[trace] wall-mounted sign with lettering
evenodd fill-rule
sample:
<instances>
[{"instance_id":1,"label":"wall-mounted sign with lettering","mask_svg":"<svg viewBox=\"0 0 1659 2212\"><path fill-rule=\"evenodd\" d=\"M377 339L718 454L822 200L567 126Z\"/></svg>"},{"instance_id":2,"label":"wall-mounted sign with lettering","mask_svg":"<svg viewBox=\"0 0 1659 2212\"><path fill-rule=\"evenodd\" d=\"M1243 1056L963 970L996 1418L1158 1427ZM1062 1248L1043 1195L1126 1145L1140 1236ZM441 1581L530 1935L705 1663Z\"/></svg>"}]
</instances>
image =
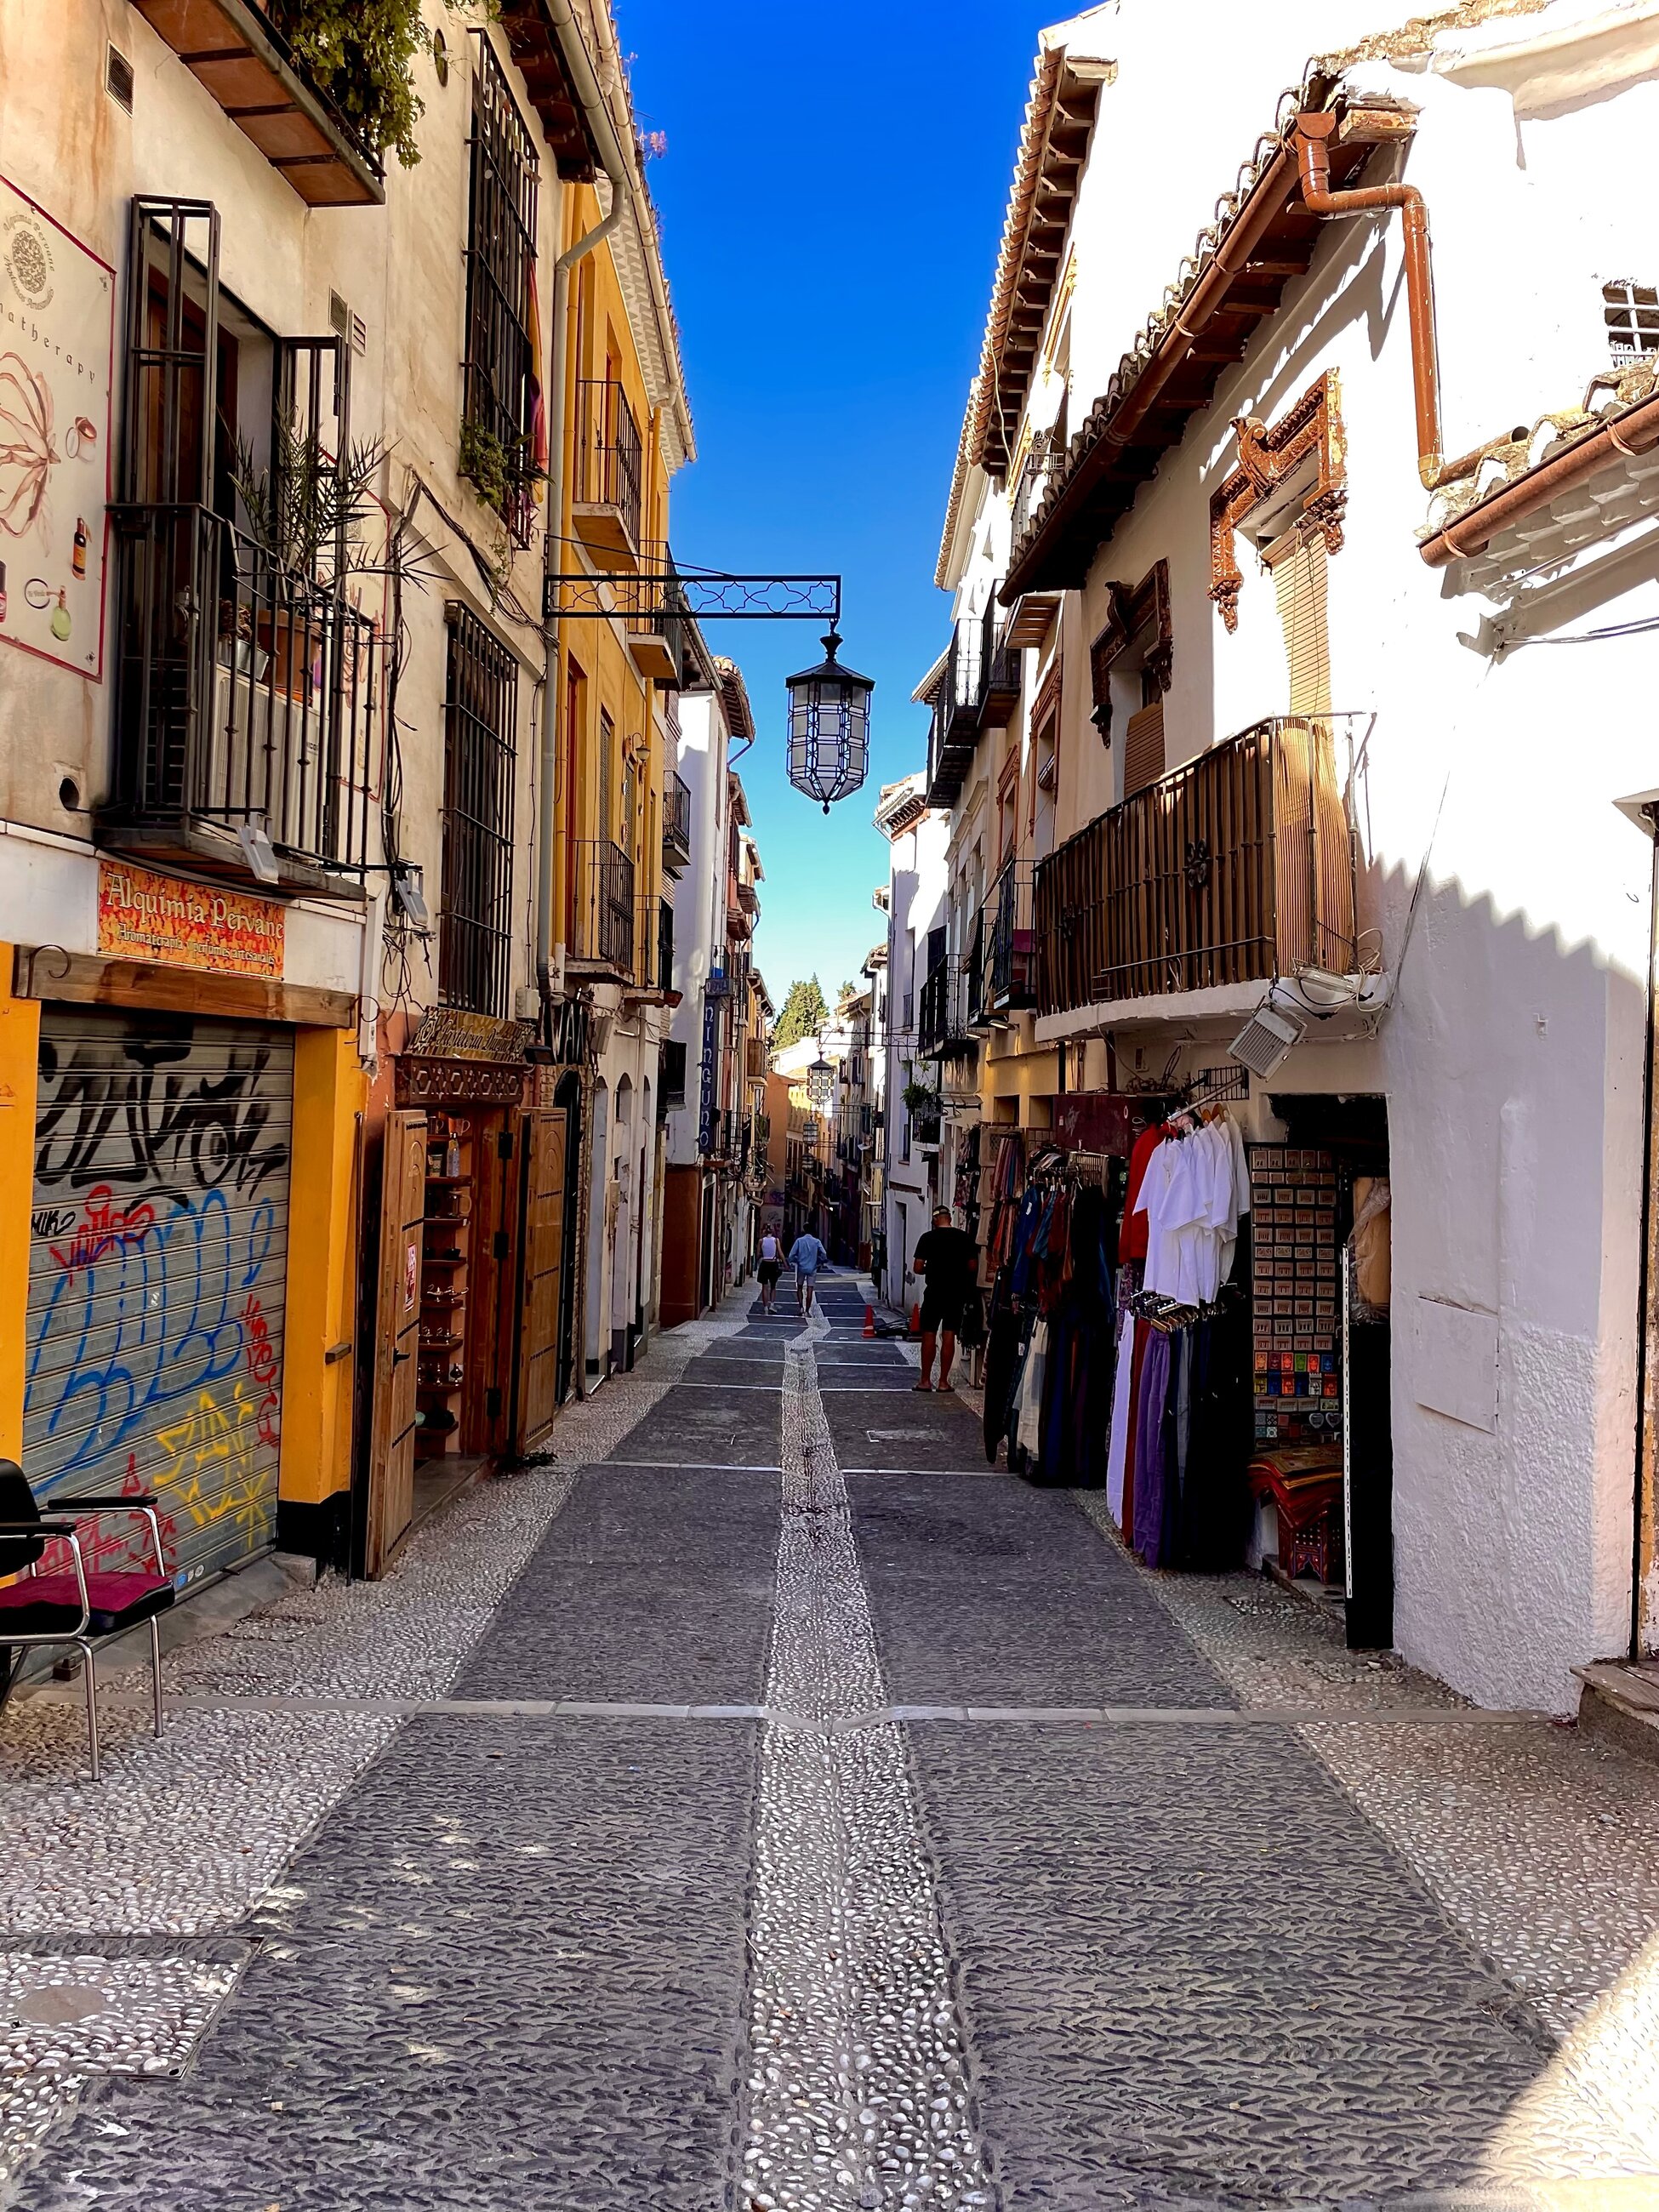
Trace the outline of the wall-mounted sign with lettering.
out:
<instances>
[{"instance_id":1,"label":"wall-mounted sign with lettering","mask_svg":"<svg viewBox=\"0 0 1659 2212\"><path fill-rule=\"evenodd\" d=\"M281 979L284 969L285 916L283 906L230 889L205 885L166 876L137 865L107 859L100 861L98 885L98 943L100 954L166 963L210 971Z\"/></svg>"}]
</instances>

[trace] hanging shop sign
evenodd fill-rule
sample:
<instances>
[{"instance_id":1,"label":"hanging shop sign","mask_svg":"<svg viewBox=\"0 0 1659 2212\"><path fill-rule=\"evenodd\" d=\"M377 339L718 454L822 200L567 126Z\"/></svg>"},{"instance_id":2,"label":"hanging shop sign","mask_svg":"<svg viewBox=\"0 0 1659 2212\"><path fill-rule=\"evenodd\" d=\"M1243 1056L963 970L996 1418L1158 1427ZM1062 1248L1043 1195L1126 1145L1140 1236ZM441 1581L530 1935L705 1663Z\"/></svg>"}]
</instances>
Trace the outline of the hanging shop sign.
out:
<instances>
[{"instance_id":1,"label":"hanging shop sign","mask_svg":"<svg viewBox=\"0 0 1659 2212\"><path fill-rule=\"evenodd\" d=\"M284 972L285 914L283 905L235 891L176 878L123 861L102 860L98 872L98 947L105 956L161 962L208 971L281 979Z\"/></svg>"},{"instance_id":2,"label":"hanging shop sign","mask_svg":"<svg viewBox=\"0 0 1659 2212\"><path fill-rule=\"evenodd\" d=\"M102 680L106 507L109 493L115 271L6 179L0 177L0 639L95 681Z\"/></svg>"},{"instance_id":3,"label":"hanging shop sign","mask_svg":"<svg viewBox=\"0 0 1659 2212\"><path fill-rule=\"evenodd\" d=\"M492 1062L524 1063L526 1048L535 1041L535 1024L497 1018L463 1009L433 1007L427 1009L404 1049L407 1054L419 1057L473 1060Z\"/></svg>"}]
</instances>

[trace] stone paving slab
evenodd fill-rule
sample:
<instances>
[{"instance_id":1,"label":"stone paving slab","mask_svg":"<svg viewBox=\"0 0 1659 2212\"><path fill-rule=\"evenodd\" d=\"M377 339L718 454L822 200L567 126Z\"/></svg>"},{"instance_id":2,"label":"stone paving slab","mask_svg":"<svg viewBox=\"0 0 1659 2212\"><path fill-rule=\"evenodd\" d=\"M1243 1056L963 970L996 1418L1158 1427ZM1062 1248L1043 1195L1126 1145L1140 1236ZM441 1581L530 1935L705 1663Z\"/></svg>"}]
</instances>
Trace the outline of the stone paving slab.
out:
<instances>
[{"instance_id":1,"label":"stone paving slab","mask_svg":"<svg viewBox=\"0 0 1659 2212\"><path fill-rule=\"evenodd\" d=\"M979 1706L1231 1706L1236 1698L1121 1557L1091 1538L1068 1496L1001 1480L980 1482L920 1473L878 1477L849 1476L848 1486L885 1677L893 1702ZM925 1416L934 1401L917 1398Z\"/></svg>"},{"instance_id":2,"label":"stone paving slab","mask_svg":"<svg viewBox=\"0 0 1659 2212\"><path fill-rule=\"evenodd\" d=\"M591 1561L550 1551L538 1553L500 1609L495 1626L456 1674L453 1693L465 1698L517 1697L676 1704L754 1703L760 1696L771 1611L775 1522L771 1537L754 1536L745 1553L722 1566L695 1556L675 1562Z\"/></svg>"},{"instance_id":3,"label":"stone paving slab","mask_svg":"<svg viewBox=\"0 0 1659 2212\"><path fill-rule=\"evenodd\" d=\"M862 1403L857 1395L835 1392L825 1396L825 1409L838 1462L845 1468L866 1464L887 1464L915 1470L961 1468L985 1463L981 1426L953 1396L915 1392L913 1375L907 1374L896 1395L902 1403L884 1396L880 1404Z\"/></svg>"},{"instance_id":4,"label":"stone paving slab","mask_svg":"<svg viewBox=\"0 0 1659 2212\"><path fill-rule=\"evenodd\" d=\"M781 1412L778 1394L726 1396L717 1391L676 1391L672 1392L638 1424L617 1446L614 1456L640 1462L700 1462L769 1467L780 1464Z\"/></svg>"},{"instance_id":5,"label":"stone paving slab","mask_svg":"<svg viewBox=\"0 0 1659 2212\"><path fill-rule=\"evenodd\" d=\"M1382 2202L1419 2191L1492 2187L1561 2175L1630 2175L1644 2165L1607 2114L1568 2085L1551 2084L1549 2042L1534 2017L1458 1939L1408 1870L1308 1753L1284 1738L1041 1727L997 1735L921 1723L907 1729L973 2050L984 2135L1010 2203L1059 2208Z\"/></svg>"},{"instance_id":6,"label":"stone paving slab","mask_svg":"<svg viewBox=\"0 0 1659 2212\"><path fill-rule=\"evenodd\" d=\"M199 2212L387 2212L416 2204L452 2212L575 2212L575 2207L706 2212L727 2202L738 2112L745 1898L757 1731L738 1722L694 1731L643 1722L542 1730L424 1720L410 1726L295 1860L286 1884L254 1917L263 1947L184 2084L106 2086L47 2154L18 2200L25 2212L152 2212L161 2199Z\"/></svg>"}]
</instances>

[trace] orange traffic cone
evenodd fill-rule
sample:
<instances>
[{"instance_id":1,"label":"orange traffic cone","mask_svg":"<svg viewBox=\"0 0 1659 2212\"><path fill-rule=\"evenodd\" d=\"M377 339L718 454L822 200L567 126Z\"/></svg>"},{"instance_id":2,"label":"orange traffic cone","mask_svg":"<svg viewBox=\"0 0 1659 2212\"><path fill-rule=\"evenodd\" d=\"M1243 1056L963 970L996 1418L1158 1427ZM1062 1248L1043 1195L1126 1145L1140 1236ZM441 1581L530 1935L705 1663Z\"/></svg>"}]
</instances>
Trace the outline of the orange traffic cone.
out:
<instances>
[{"instance_id":1,"label":"orange traffic cone","mask_svg":"<svg viewBox=\"0 0 1659 2212\"><path fill-rule=\"evenodd\" d=\"M862 1334L863 1337L866 1339L873 1338L876 1334L873 1306L866 1304Z\"/></svg>"}]
</instances>

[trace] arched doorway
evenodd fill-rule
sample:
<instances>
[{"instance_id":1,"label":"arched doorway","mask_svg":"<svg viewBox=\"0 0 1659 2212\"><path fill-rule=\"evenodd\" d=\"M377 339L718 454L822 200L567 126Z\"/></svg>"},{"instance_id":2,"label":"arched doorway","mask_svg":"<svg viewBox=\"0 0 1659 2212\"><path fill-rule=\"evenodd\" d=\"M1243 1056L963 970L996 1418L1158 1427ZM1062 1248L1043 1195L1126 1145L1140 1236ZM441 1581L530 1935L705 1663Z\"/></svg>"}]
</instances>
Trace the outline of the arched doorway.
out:
<instances>
[{"instance_id":1,"label":"arched doorway","mask_svg":"<svg viewBox=\"0 0 1659 2212\"><path fill-rule=\"evenodd\" d=\"M567 1115L563 1219L566 1225L562 1256L556 1398L562 1405L570 1395L576 1353L575 1332L578 1237L576 1232L580 1178L581 1085L575 1070L568 1070L560 1079L554 1102Z\"/></svg>"},{"instance_id":2,"label":"arched doorway","mask_svg":"<svg viewBox=\"0 0 1659 2212\"><path fill-rule=\"evenodd\" d=\"M605 1280L606 1196L609 1171L609 1094L602 1078L596 1082L593 1097L587 1237L587 1262L585 1303L586 1320L584 1350L586 1370L590 1379L599 1376L603 1324L600 1303Z\"/></svg>"},{"instance_id":3,"label":"arched doorway","mask_svg":"<svg viewBox=\"0 0 1659 2212\"><path fill-rule=\"evenodd\" d=\"M610 1318L612 1370L623 1369L629 1364L629 1334L635 1309L635 1231L637 1204L635 1162L634 1089L630 1076L621 1076L616 1091L615 1199L611 1210L610 1267Z\"/></svg>"}]
</instances>

